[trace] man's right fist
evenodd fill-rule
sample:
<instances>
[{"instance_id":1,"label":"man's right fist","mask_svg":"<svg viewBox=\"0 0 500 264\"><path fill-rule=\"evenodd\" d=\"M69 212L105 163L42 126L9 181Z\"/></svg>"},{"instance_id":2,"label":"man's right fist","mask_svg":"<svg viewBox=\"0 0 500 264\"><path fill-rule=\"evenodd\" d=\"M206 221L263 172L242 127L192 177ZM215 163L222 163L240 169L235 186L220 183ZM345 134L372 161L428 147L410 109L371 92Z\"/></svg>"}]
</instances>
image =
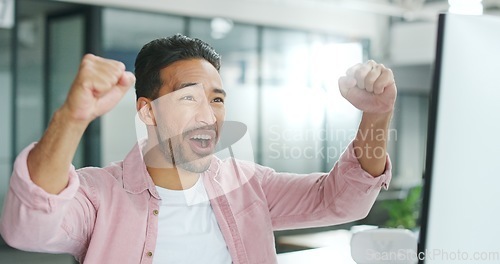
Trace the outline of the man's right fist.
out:
<instances>
[{"instance_id":1,"label":"man's right fist","mask_svg":"<svg viewBox=\"0 0 500 264\"><path fill-rule=\"evenodd\" d=\"M70 90L66 100L61 109L65 111L74 121L89 123L96 118L111 110L121 99L126 92L135 82L135 78L134 74L125 70L125 65L121 62L103 58L90 54L86 54L82 59L79 70Z\"/></svg>"}]
</instances>

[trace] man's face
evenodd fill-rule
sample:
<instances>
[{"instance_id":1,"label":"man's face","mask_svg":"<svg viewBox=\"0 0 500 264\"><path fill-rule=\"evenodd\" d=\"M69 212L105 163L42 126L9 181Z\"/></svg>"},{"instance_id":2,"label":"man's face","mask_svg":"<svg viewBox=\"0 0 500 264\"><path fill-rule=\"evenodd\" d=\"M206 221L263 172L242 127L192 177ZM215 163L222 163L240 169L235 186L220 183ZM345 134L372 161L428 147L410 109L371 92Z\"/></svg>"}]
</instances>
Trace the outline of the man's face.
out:
<instances>
[{"instance_id":1,"label":"man's face","mask_svg":"<svg viewBox=\"0 0 500 264\"><path fill-rule=\"evenodd\" d=\"M160 143L160 149L165 156L166 160L185 170L193 172L202 172L208 169L215 146L219 138L221 128L225 115L225 109L224 105L225 93L222 87L222 81L218 72L210 63L202 59L191 59L178 61L161 70L160 74L163 84L159 92L159 97L152 102L156 124L156 132Z\"/></svg>"}]
</instances>

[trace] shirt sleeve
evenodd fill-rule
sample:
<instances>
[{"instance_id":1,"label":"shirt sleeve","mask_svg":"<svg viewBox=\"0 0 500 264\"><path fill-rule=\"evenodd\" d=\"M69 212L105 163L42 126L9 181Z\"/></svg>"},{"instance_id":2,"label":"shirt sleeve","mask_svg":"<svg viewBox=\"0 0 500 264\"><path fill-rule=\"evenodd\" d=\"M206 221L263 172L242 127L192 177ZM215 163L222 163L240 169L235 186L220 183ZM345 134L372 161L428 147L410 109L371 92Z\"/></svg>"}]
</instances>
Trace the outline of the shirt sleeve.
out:
<instances>
[{"instance_id":1,"label":"shirt sleeve","mask_svg":"<svg viewBox=\"0 0 500 264\"><path fill-rule=\"evenodd\" d=\"M16 159L0 222L0 233L8 245L19 249L29 251L55 253L68 253L78 257L84 249L86 234L89 228L89 220L95 212L88 195L90 192L81 187L80 180L72 164L68 169L69 182L66 188L56 195L48 193L31 181L27 165L27 156L36 143L33 143L22 151Z\"/></svg>"},{"instance_id":2,"label":"shirt sleeve","mask_svg":"<svg viewBox=\"0 0 500 264\"><path fill-rule=\"evenodd\" d=\"M379 193L382 188L388 189L391 178L391 161L386 153L386 167L384 173L377 177L372 176L362 169L354 152L352 141L329 173L316 173L304 175L287 173L279 173L269 169L264 172L262 185L265 191L274 229L279 230L283 229L304 228L340 224L361 219L367 216Z\"/></svg>"}]
</instances>

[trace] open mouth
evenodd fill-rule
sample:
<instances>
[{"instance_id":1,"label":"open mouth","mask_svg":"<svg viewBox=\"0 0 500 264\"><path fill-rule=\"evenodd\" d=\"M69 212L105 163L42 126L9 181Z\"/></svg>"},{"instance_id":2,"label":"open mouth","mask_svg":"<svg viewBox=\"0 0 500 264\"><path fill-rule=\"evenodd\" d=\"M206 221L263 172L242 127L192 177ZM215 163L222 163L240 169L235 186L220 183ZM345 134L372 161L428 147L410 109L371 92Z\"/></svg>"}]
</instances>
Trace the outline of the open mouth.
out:
<instances>
[{"instance_id":1,"label":"open mouth","mask_svg":"<svg viewBox=\"0 0 500 264\"><path fill-rule=\"evenodd\" d=\"M205 156L213 153L215 148L216 134L215 130L209 129L200 129L194 130L189 132L187 136L191 150L195 153L201 156Z\"/></svg>"},{"instance_id":2,"label":"open mouth","mask_svg":"<svg viewBox=\"0 0 500 264\"><path fill-rule=\"evenodd\" d=\"M191 136L191 140L193 140L197 141L200 146L200 147L204 148L208 147L209 143L212 139L213 138L209 135L203 134L199 135L196 135L192 137Z\"/></svg>"}]
</instances>

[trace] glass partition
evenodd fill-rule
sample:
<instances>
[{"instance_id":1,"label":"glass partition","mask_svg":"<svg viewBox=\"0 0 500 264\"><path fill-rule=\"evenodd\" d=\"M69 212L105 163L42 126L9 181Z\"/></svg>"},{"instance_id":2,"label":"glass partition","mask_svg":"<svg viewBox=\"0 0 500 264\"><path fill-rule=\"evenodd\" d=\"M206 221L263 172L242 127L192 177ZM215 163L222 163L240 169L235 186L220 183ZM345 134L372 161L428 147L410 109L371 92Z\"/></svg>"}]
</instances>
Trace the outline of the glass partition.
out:
<instances>
[{"instance_id":1,"label":"glass partition","mask_svg":"<svg viewBox=\"0 0 500 264\"><path fill-rule=\"evenodd\" d=\"M116 9L106 8L102 12L102 52L104 57L121 61L125 64L128 71L134 71L134 63L137 55L143 45L154 39L184 32L184 18L178 16L174 16ZM112 111L101 117L101 164L106 165L111 162L123 159L137 141L135 123L136 108L135 104L136 100L134 87L132 87L121 101Z\"/></svg>"},{"instance_id":2,"label":"glass partition","mask_svg":"<svg viewBox=\"0 0 500 264\"><path fill-rule=\"evenodd\" d=\"M11 38L12 30L8 29L0 29L0 47L3 47L0 51L0 92L3 96L0 96L0 125L0 150L0 211L3 205L3 200L8 188L9 178L11 172L12 162L12 115L12 87L11 54Z\"/></svg>"},{"instance_id":3,"label":"glass partition","mask_svg":"<svg viewBox=\"0 0 500 264\"><path fill-rule=\"evenodd\" d=\"M262 59L262 114L262 164L280 171L303 173L318 171L321 166L321 160L316 154L316 150L319 149L317 138L317 132L321 129L324 111L320 101L325 97L320 95L320 91L314 89L311 85L310 34L304 32L279 29L265 28L263 32Z\"/></svg>"},{"instance_id":4,"label":"glass partition","mask_svg":"<svg viewBox=\"0 0 500 264\"><path fill-rule=\"evenodd\" d=\"M338 90L337 80L351 66L362 61L363 55L362 46L358 43L344 43L340 40L326 35L279 29L264 29L263 36L262 59L262 98L263 109L262 124L262 142L263 164L279 170L301 173L307 173L317 171L328 171L352 138L358 122L360 113L342 98Z\"/></svg>"},{"instance_id":5,"label":"glass partition","mask_svg":"<svg viewBox=\"0 0 500 264\"><path fill-rule=\"evenodd\" d=\"M16 55L17 63L16 61L17 68L15 69L16 77L16 97L14 98L16 107L15 115L16 121L16 132L14 145L15 153L19 153L23 149L29 144L41 137L45 127L44 104L44 70L43 66L44 62L45 34L45 14L34 14L21 17L18 22Z\"/></svg>"},{"instance_id":6,"label":"glass partition","mask_svg":"<svg viewBox=\"0 0 500 264\"><path fill-rule=\"evenodd\" d=\"M79 67L81 59L85 50L85 38L84 34L85 28L85 18L84 14L70 14L62 16L49 17L47 24L48 52L46 75L47 85L45 95L45 117L47 121L52 117L54 113L65 101L69 90L75 77ZM81 140L72 162L75 167L79 168L84 166L84 152L83 145L84 140Z\"/></svg>"},{"instance_id":7,"label":"glass partition","mask_svg":"<svg viewBox=\"0 0 500 264\"><path fill-rule=\"evenodd\" d=\"M238 121L243 123L247 126L252 144L252 148L244 151L250 152L257 149L258 125L258 30L257 26L234 23L230 20L219 18L215 18L211 20L199 19L191 19L189 25L189 36L201 39L209 43L221 56L222 60L222 64L220 72L227 95L225 102L226 112L226 120L231 121ZM246 157L253 155L255 161L256 159L256 153L241 153Z\"/></svg>"}]
</instances>

